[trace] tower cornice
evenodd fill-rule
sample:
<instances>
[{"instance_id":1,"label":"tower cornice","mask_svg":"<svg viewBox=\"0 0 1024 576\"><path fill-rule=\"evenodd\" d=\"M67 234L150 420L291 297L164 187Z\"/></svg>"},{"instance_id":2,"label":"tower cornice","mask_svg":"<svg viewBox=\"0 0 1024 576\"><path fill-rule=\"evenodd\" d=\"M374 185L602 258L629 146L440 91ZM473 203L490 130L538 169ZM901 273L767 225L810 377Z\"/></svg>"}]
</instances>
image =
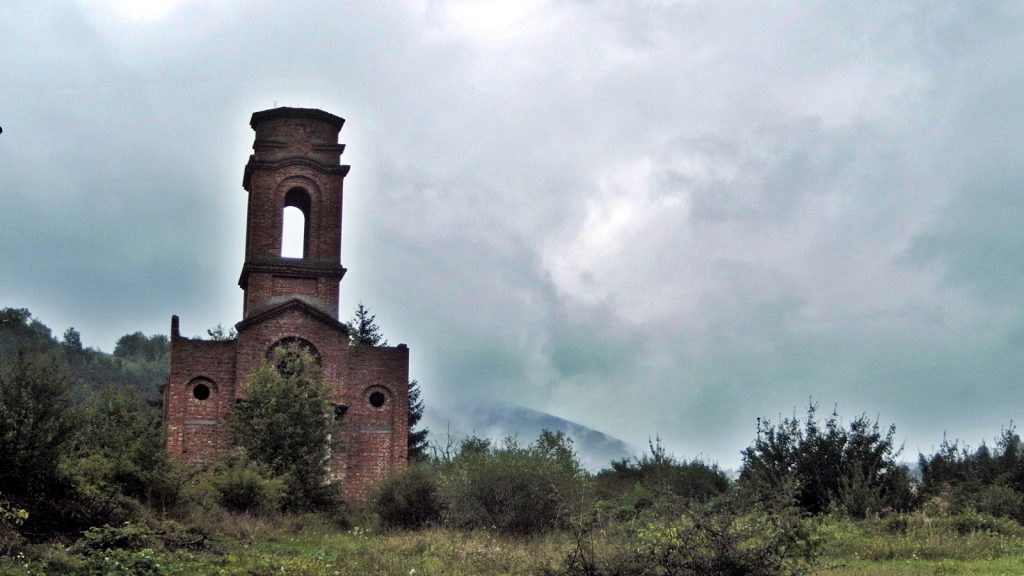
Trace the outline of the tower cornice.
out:
<instances>
[{"instance_id":1,"label":"tower cornice","mask_svg":"<svg viewBox=\"0 0 1024 576\"><path fill-rule=\"evenodd\" d=\"M246 191L250 191L251 175L257 170L275 170L291 166L303 166L325 174L336 174L343 178L347 175L350 169L350 165L328 164L322 163L305 156L295 156L272 160L260 160L254 155L250 155L250 158L244 169L242 186ZM338 144L339 152L344 149L344 145Z\"/></svg>"},{"instance_id":2,"label":"tower cornice","mask_svg":"<svg viewBox=\"0 0 1024 576\"><path fill-rule=\"evenodd\" d=\"M287 118L307 118L327 123L333 125L340 131L346 120L342 118L319 109L284 107L279 107L253 113L250 120L250 126L255 130L258 124L263 121L286 117Z\"/></svg>"},{"instance_id":3,"label":"tower cornice","mask_svg":"<svg viewBox=\"0 0 1024 576\"><path fill-rule=\"evenodd\" d=\"M327 262L314 262L304 259L295 259L280 257L269 257L265 258L255 257L253 259L244 263L238 283L243 290L248 288L248 278L251 273L261 273L298 278L329 278L340 281L348 270L339 264Z\"/></svg>"}]
</instances>

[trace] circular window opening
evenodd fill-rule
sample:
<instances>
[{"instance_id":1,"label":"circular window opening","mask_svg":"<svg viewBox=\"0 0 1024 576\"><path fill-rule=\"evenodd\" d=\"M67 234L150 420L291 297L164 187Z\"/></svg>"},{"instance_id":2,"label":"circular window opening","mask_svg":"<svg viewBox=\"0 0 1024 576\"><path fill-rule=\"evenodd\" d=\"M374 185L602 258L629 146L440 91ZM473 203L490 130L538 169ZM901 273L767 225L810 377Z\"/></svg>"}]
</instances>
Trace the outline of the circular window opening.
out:
<instances>
[{"instance_id":1,"label":"circular window opening","mask_svg":"<svg viewBox=\"0 0 1024 576\"><path fill-rule=\"evenodd\" d=\"M386 401L386 397L384 393L377 391L370 394L369 399L370 404L375 408L379 408L383 406Z\"/></svg>"},{"instance_id":2,"label":"circular window opening","mask_svg":"<svg viewBox=\"0 0 1024 576\"><path fill-rule=\"evenodd\" d=\"M209 387L204 384L197 384L193 389L193 396L198 400L204 400L208 399L210 395L210 391Z\"/></svg>"}]
</instances>

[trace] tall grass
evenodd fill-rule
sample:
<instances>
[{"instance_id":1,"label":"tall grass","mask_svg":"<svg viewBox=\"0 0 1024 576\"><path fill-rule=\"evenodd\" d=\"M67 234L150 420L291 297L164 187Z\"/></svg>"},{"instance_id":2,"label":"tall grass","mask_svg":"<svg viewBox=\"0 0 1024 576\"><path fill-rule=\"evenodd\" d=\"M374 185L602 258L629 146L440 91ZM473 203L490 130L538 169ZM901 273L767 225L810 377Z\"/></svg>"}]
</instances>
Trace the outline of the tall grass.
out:
<instances>
[{"instance_id":1,"label":"tall grass","mask_svg":"<svg viewBox=\"0 0 1024 576\"><path fill-rule=\"evenodd\" d=\"M920 513L906 515L897 515L882 519L855 521L824 517L818 523L817 532L823 548L831 558L879 561L910 560L983 560L1024 555L1024 528L1014 522L973 513L968 513L945 517L930 517Z\"/></svg>"},{"instance_id":2,"label":"tall grass","mask_svg":"<svg viewBox=\"0 0 1024 576\"><path fill-rule=\"evenodd\" d=\"M374 533L357 527L346 531L301 530L290 533L283 525L271 532L262 524L265 539L253 542L238 540L221 543L221 550L214 553L157 550L150 548L135 551L113 550L86 557L72 555L57 549L46 550L41 557L32 558L32 553L15 557L0 558L0 574L19 576L47 574L78 575L94 574L125 575L241 575L274 574L322 576L349 575L463 575L536 574L541 568L555 565L561 560L568 546L568 540L562 533L528 538L505 537L486 532L463 532L435 529L413 532Z\"/></svg>"},{"instance_id":3,"label":"tall grass","mask_svg":"<svg viewBox=\"0 0 1024 576\"><path fill-rule=\"evenodd\" d=\"M558 567L575 544L570 535L558 531L527 538L501 535L492 531L461 531L436 527L419 531L381 531L363 526L340 528L333 518L312 514L268 518L220 511L207 525L219 539L197 552L146 541L144 549L98 550L88 554L71 553L58 546L36 546L17 556L0 558L0 574L19 576L57 574L74 576L88 574L178 576L281 574L323 576L349 575L533 575ZM821 557L813 573L832 576L885 575L1024 574L1024 529L1014 523L977 514L931 517L920 513L862 520L825 517L815 520L814 529L821 544ZM627 532L608 529L595 534L594 544L603 550L621 549L628 544Z\"/></svg>"}]
</instances>

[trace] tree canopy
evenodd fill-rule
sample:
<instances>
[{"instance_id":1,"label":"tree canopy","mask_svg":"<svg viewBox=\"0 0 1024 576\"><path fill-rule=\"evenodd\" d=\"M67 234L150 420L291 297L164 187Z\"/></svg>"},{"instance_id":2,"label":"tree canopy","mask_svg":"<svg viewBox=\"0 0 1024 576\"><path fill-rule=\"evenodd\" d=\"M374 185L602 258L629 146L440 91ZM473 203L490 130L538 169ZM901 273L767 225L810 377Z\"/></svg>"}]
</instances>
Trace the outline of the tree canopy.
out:
<instances>
[{"instance_id":1,"label":"tree canopy","mask_svg":"<svg viewBox=\"0 0 1024 576\"><path fill-rule=\"evenodd\" d=\"M337 448L330 440L335 427L334 411L330 403L328 387L321 377L319 367L310 353L301 347L293 346L275 349L274 357L263 363L246 381L246 399L238 404L229 421L233 443L242 448L250 459L264 465L275 475L283 478L287 487L286 506L293 508L308 508L331 498L331 491L326 483L331 450Z\"/></svg>"},{"instance_id":2,"label":"tree canopy","mask_svg":"<svg viewBox=\"0 0 1024 576\"><path fill-rule=\"evenodd\" d=\"M57 477L57 468L76 426L71 399L71 381L55 354L41 354L22 351L0 359L0 464L0 492L23 494L43 489Z\"/></svg>"},{"instance_id":3,"label":"tree canopy","mask_svg":"<svg viewBox=\"0 0 1024 576\"><path fill-rule=\"evenodd\" d=\"M834 410L821 425L816 416L817 405L811 403L805 419L786 418L776 425L767 420L758 419L756 437L752 445L742 452L743 461L740 480L756 491L764 493L781 491L787 482L796 481L799 504L805 511L815 514L824 513L838 507L857 517L886 508L901 510L910 507L909 471L895 460L902 450L894 444L895 425L883 430L877 420L873 421L862 415L855 418L845 428Z\"/></svg>"}]
</instances>

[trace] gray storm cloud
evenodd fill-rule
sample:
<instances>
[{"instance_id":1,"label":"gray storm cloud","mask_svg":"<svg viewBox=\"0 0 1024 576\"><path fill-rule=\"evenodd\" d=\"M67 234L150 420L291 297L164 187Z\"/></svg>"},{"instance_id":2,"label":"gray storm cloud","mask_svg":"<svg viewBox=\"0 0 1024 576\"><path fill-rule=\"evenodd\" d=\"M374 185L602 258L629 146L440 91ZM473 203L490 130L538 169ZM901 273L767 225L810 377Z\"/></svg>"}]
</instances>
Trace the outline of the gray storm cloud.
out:
<instances>
[{"instance_id":1,"label":"gray storm cloud","mask_svg":"<svg viewBox=\"0 0 1024 576\"><path fill-rule=\"evenodd\" d=\"M245 197L239 182L251 141L247 115L277 105L319 107L349 119L341 135L351 169L345 197L343 317L361 300L371 306L391 342L407 342L428 405L480 397L543 410L642 445L656 433L679 455L705 455L730 467L753 435L755 417L799 412L811 398L850 417L863 411L896 424L910 456L941 441L943 430L975 443L1018 416L1024 335L1023 193L1024 113L1017 104L1024 76L1022 10L1011 4L870 5L654 2L404 2L381 7L317 1L291 7L226 3L89 1L46 4L16 0L0 6L0 126L0 305L26 307L58 331L74 324L87 344L108 350L128 331L166 332L170 314L180 314L186 334L238 320Z\"/></svg>"}]
</instances>

